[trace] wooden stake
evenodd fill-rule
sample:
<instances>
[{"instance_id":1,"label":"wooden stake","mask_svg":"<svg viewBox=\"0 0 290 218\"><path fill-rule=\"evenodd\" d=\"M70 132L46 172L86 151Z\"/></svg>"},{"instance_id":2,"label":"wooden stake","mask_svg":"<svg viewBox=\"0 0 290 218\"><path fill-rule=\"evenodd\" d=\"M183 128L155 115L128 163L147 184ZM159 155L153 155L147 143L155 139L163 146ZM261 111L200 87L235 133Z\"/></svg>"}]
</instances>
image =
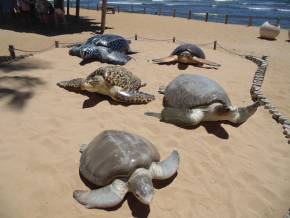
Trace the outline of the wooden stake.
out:
<instances>
[{"instance_id":1,"label":"wooden stake","mask_svg":"<svg viewBox=\"0 0 290 218\"><path fill-rule=\"evenodd\" d=\"M137 40L137 34L135 34L135 40Z\"/></svg>"},{"instance_id":2,"label":"wooden stake","mask_svg":"<svg viewBox=\"0 0 290 218\"><path fill-rule=\"evenodd\" d=\"M216 50L217 45L217 41L215 39L214 44L214 48L212 49Z\"/></svg>"},{"instance_id":3,"label":"wooden stake","mask_svg":"<svg viewBox=\"0 0 290 218\"><path fill-rule=\"evenodd\" d=\"M205 22L208 22L208 11L205 16Z\"/></svg>"},{"instance_id":4,"label":"wooden stake","mask_svg":"<svg viewBox=\"0 0 290 218\"><path fill-rule=\"evenodd\" d=\"M55 41L55 48L59 48L59 42L57 41Z\"/></svg>"},{"instance_id":5,"label":"wooden stake","mask_svg":"<svg viewBox=\"0 0 290 218\"><path fill-rule=\"evenodd\" d=\"M173 43L177 42L176 41L176 38L174 36L173 38Z\"/></svg>"},{"instance_id":6,"label":"wooden stake","mask_svg":"<svg viewBox=\"0 0 290 218\"><path fill-rule=\"evenodd\" d=\"M190 11L192 10L189 10L188 15L188 19L191 19L192 12Z\"/></svg>"},{"instance_id":7,"label":"wooden stake","mask_svg":"<svg viewBox=\"0 0 290 218\"><path fill-rule=\"evenodd\" d=\"M225 14L225 19L224 23L227 24L228 22L228 17L230 16L226 15Z\"/></svg>"},{"instance_id":8,"label":"wooden stake","mask_svg":"<svg viewBox=\"0 0 290 218\"><path fill-rule=\"evenodd\" d=\"M67 7L66 5L67 9L66 16L68 17L70 12L69 8L70 10L70 0L67 0Z\"/></svg>"},{"instance_id":9,"label":"wooden stake","mask_svg":"<svg viewBox=\"0 0 290 218\"><path fill-rule=\"evenodd\" d=\"M13 45L9 45L9 49L10 55L13 59L16 58L14 47Z\"/></svg>"},{"instance_id":10,"label":"wooden stake","mask_svg":"<svg viewBox=\"0 0 290 218\"><path fill-rule=\"evenodd\" d=\"M252 26L252 16L249 16L248 26Z\"/></svg>"},{"instance_id":11,"label":"wooden stake","mask_svg":"<svg viewBox=\"0 0 290 218\"><path fill-rule=\"evenodd\" d=\"M107 8L107 0L102 0L102 8L101 23L101 33L104 33L105 29L106 18Z\"/></svg>"}]
</instances>

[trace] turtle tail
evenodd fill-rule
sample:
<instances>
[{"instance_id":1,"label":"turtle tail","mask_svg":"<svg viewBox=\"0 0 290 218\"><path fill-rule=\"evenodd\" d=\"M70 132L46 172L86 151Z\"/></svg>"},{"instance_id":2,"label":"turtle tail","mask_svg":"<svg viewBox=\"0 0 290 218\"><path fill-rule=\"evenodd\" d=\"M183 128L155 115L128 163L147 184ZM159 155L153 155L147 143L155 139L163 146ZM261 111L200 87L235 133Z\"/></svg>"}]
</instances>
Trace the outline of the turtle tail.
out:
<instances>
[{"instance_id":1,"label":"turtle tail","mask_svg":"<svg viewBox=\"0 0 290 218\"><path fill-rule=\"evenodd\" d=\"M66 89L81 90L82 85L83 81L83 79L81 78L76 78L78 79L74 79L67 81L63 81L59 82L58 81L56 85L62 88Z\"/></svg>"}]
</instances>

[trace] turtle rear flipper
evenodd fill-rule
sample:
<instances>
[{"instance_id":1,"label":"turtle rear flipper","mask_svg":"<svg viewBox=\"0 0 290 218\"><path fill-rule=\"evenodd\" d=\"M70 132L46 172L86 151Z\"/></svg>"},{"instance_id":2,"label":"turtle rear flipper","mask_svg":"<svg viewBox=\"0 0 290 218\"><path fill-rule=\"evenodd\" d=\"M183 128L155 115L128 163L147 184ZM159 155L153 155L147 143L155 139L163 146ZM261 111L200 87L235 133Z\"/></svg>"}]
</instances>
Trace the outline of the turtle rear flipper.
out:
<instances>
[{"instance_id":1,"label":"turtle rear flipper","mask_svg":"<svg viewBox=\"0 0 290 218\"><path fill-rule=\"evenodd\" d=\"M116 92L114 98L118 101L128 103L140 104L144 104L149 102L155 99L155 96L150 94L145 93L137 91L121 91L123 90Z\"/></svg>"},{"instance_id":2,"label":"turtle rear flipper","mask_svg":"<svg viewBox=\"0 0 290 218\"><path fill-rule=\"evenodd\" d=\"M131 57L123 53L117 51L113 51L109 53L105 58L105 62L110 63L108 64L124 65L130 60L132 59Z\"/></svg>"},{"instance_id":3,"label":"turtle rear flipper","mask_svg":"<svg viewBox=\"0 0 290 218\"><path fill-rule=\"evenodd\" d=\"M195 56L194 55L193 60L194 62L208 65L211 66L218 67L222 66L219 64L205 59L199 58Z\"/></svg>"},{"instance_id":4,"label":"turtle rear flipper","mask_svg":"<svg viewBox=\"0 0 290 218\"><path fill-rule=\"evenodd\" d=\"M70 81L65 81L57 82L57 84L56 85L62 88L67 89L81 90L82 86L83 80L82 78L75 78L77 79L68 80Z\"/></svg>"},{"instance_id":5,"label":"turtle rear flipper","mask_svg":"<svg viewBox=\"0 0 290 218\"><path fill-rule=\"evenodd\" d=\"M177 55L172 55L170 56L158 59L154 59L152 60L153 62L158 64L161 63L169 63L177 61L178 59Z\"/></svg>"}]
</instances>

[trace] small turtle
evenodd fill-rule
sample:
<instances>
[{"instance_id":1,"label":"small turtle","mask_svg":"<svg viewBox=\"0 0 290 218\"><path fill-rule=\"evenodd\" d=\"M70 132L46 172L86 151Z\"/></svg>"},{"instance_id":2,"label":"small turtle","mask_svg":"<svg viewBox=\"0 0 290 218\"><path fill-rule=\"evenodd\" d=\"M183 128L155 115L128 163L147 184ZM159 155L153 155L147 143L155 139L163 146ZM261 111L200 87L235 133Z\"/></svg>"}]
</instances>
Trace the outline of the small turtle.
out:
<instances>
[{"instance_id":1,"label":"small turtle","mask_svg":"<svg viewBox=\"0 0 290 218\"><path fill-rule=\"evenodd\" d=\"M221 65L205 59L205 55L203 51L197 46L193 44L186 43L179 46L167 57L166 57L159 59L154 59L152 60L153 62L161 64L166 63L176 62L184 64L191 64L197 66L201 66L204 64L215 67L219 67Z\"/></svg>"},{"instance_id":2,"label":"small turtle","mask_svg":"<svg viewBox=\"0 0 290 218\"><path fill-rule=\"evenodd\" d=\"M175 124L181 126L193 126L198 124L203 121L229 121L236 124L240 124L244 122L256 112L259 103L255 102L249 106L237 108L233 107L227 94L223 88L216 82L206 77L199 75L189 75L183 74L174 79L167 87L160 87L159 92L164 94L163 103L164 108L161 114L153 113L145 113L146 115L158 117L162 121Z\"/></svg>"},{"instance_id":3,"label":"small turtle","mask_svg":"<svg viewBox=\"0 0 290 218\"><path fill-rule=\"evenodd\" d=\"M147 103L155 99L154 95L147 94L139 91L140 88L146 86L146 83L141 83L141 80L135 76L129 71L125 68L120 66L107 66L99 68L84 79L80 78L74 79L67 81L62 81L57 83L58 86L67 89L82 90L90 92L94 92L105 95L110 96L114 100L119 102L130 103L134 104Z\"/></svg>"},{"instance_id":4,"label":"small turtle","mask_svg":"<svg viewBox=\"0 0 290 218\"><path fill-rule=\"evenodd\" d=\"M112 35L106 34L108 35L97 35L90 38L83 44L79 46L70 49L69 54L73 56L78 56L85 60L90 59L95 59L101 62L112 64L121 65L125 64L132 58L126 54L132 53L129 47L129 41L122 37L117 35Z\"/></svg>"},{"instance_id":5,"label":"small turtle","mask_svg":"<svg viewBox=\"0 0 290 218\"><path fill-rule=\"evenodd\" d=\"M78 190L74 191L73 196L78 202L84 205L88 208L106 208L118 205L123 199L127 192L131 192L143 203L148 205L152 200L154 193L154 188L152 183L152 179L162 180L172 177L178 169L179 165L179 156L178 152L174 150L168 158L160 162L160 156L154 145L144 138L124 131L106 130L97 136L87 145L82 145L80 150L81 154L80 163L80 173L87 181L100 187L101 188L90 191L82 191Z\"/></svg>"}]
</instances>

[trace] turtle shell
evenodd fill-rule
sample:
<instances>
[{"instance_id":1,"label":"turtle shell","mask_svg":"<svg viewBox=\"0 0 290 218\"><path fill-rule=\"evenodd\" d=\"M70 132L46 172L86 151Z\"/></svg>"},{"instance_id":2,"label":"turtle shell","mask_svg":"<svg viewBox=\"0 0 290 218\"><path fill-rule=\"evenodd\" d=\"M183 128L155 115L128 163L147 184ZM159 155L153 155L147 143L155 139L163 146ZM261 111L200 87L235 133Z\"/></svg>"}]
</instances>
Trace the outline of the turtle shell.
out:
<instances>
[{"instance_id":1,"label":"turtle shell","mask_svg":"<svg viewBox=\"0 0 290 218\"><path fill-rule=\"evenodd\" d=\"M163 100L163 107L170 107L184 109L191 109L212 104L213 103L220 103L226 106L231 106L230 100L224 89L216 82L204 76L198 75L188 75L184 74L177 77L167 86L165 90L165 94Z\"/></svg>"},{"instance_id":2,"label":"turtle shell","mask_svg":"<svg viewBox=\"0 0 290 218\"><path fill-rule=\"evenodd\" d=\"M197 57L200 58L205 59L205 55L203 51L197 46L193 44L185 43L187 44L183 44L177 47L171 54L172 55L179 55L183 52L185 51L189 51L192 55Z\"/></svg>"},{"instance_id":3,"label":"turtle shell","mask_svg":"<svg viewBox=\"0 0 290 218\"><path fill-rule=\"evenodd\" d=\"M131 174L138 168L149 168L152 162L157 162L161 159L159 153L153 144L144 138L127 132L114 130L106 130L94 138L89 144L82 154L80 160L80 172L88 181L96 185L101 186L107 185L117 178L125 180L128 180Z\"/></svg>"},{"instance_id":4,"label":"turtle shell","mask_svg":"<svg viewBox=\"0 0 290 218\"><path fill-rule=\"evenodd\" d=\"M128 40L127 40L121 36L109 34L104 34L106 35L97 35L87 40L86 45L90 45L101 46L109 48L115 51L120 51L127 52L129 49L129 44Z\"/></svg>"}]
</instances>

